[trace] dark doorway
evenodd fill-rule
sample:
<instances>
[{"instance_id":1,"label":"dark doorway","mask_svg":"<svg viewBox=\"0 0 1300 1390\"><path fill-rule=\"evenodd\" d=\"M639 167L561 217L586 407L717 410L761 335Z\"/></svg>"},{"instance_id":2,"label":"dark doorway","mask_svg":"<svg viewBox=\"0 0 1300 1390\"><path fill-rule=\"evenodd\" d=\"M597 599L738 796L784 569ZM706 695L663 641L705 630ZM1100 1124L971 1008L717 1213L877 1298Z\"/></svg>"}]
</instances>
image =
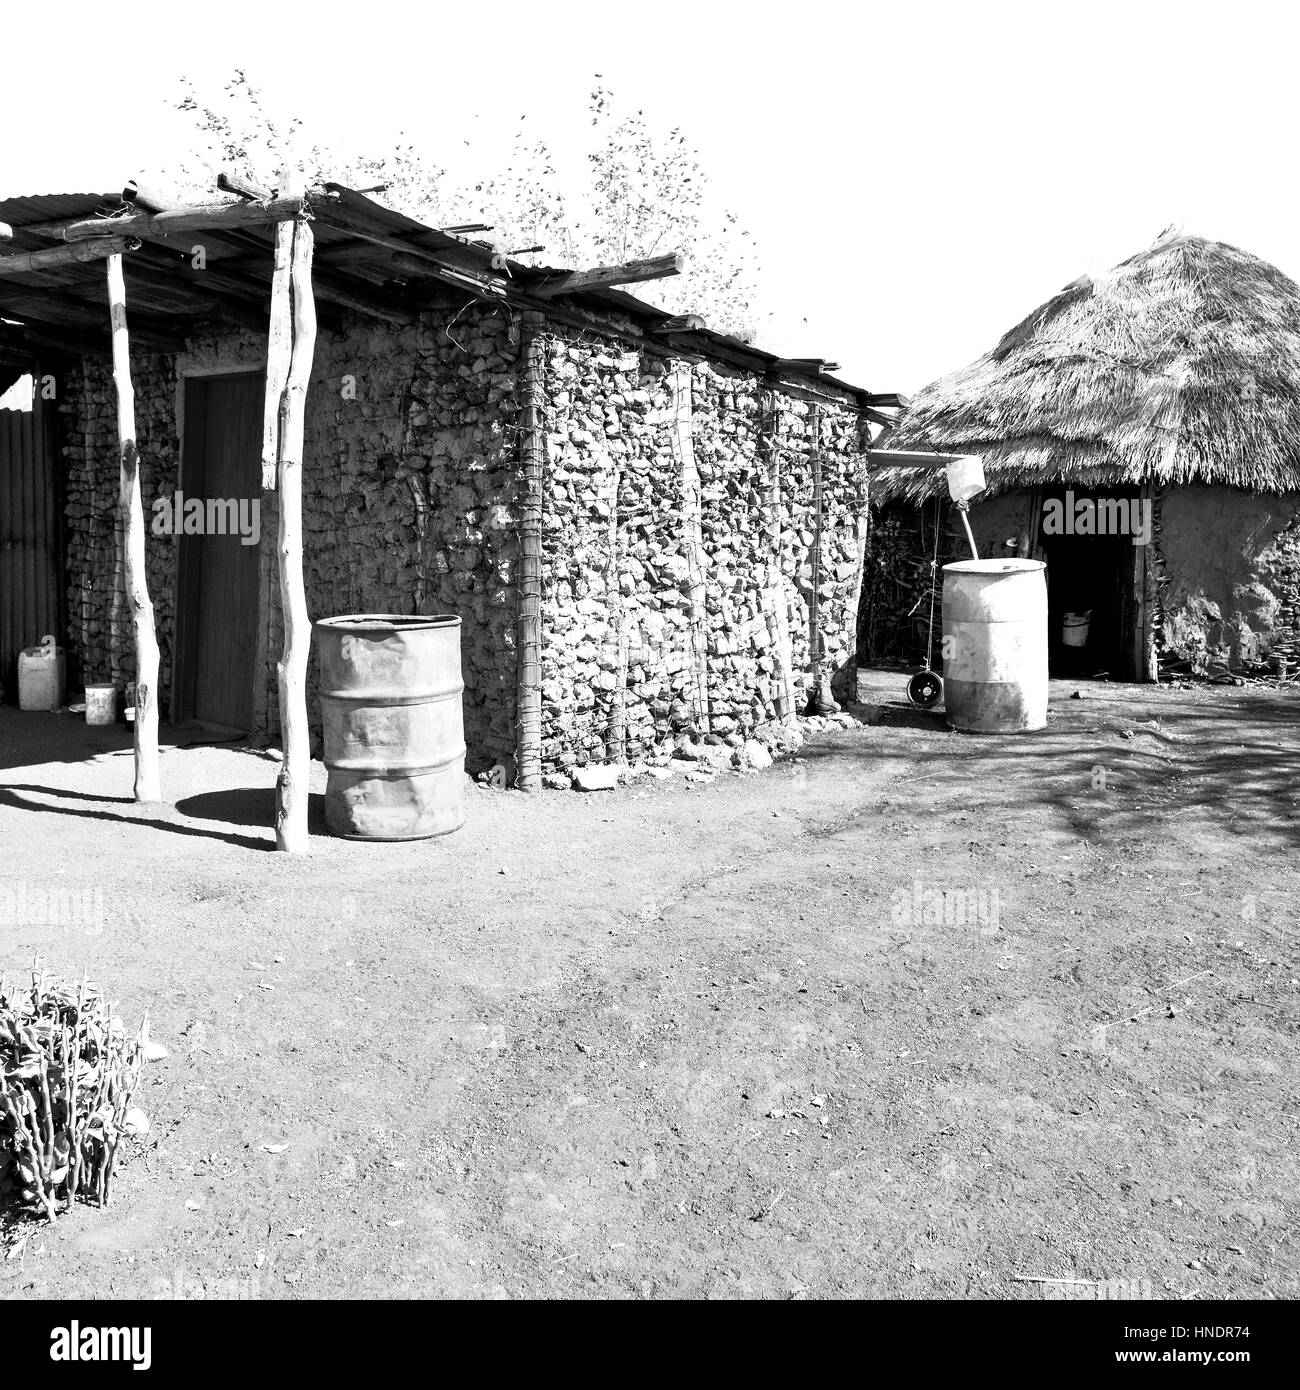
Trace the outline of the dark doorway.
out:
<instances>
[{"instance_id":1,"label":"dark doorway","mask_svg":"<svg viewBox=\"0 0 1300 1390\"><path fill-rule=\"evenodd\" d=\"M1054 677L1087 677L1105 675L1117 680L1137 680L1143 677L1135 668L1134 624L1141 619L1133 590L1143 557L1140 552L1145 502L1137 488L1094 491L1079 488L1047 487L1043 488L1038 535L1047 568L1049 619L1049 670Z\"/></svg>"},{"instance_id":2,"label":"dark doorway","mask_svg":"<svg viewBox=\"0 0 1300 1390\"><path fill-rule=\"evenodd\" d=\"M203 534L180 534L178 541L177 627L173 719L193 719L237 730L251 730L258 622L259 544L245 544L236 527L214 535L209 525ZM263 379L259 373L190 378L185 382L185 419L180 488L186 500L245 502L244 517L254 516L251 501L260 504Z\"/></svg>"}]
</instances>

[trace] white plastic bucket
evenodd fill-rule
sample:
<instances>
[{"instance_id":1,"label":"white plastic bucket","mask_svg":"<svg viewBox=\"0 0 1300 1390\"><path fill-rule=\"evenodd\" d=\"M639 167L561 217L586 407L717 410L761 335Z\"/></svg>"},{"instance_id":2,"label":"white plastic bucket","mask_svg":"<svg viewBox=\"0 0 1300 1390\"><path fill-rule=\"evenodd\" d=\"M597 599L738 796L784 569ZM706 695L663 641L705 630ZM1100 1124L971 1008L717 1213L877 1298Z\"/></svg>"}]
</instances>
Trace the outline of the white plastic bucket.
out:
<instances>
[{"instance_id":1,"label":"white plastic bucket","mask_svg":"<svg viewBox=\"0 0 1300 1390\"><path fill-rule=\"evenodd\" d=\"M968 501L984 490L986 486L981 457L977 456L962 456L954 459L946 465L946 475L950 496L954 502Z\"/></svg>"},{"instance_id":2,"label":"white plastic bucket","mask_svg":"<svg viewBox=\"0 0 1300 1390\"><path fill-rule=\"evenodd\" d=\"M85 720L88 725L111 725L117 722L117 690L113 684L92 684L85 687Z\"/></svg>"},{"instance_id":3,"label":"white plastic bucket","mask_svg":"<svg viewBox=\"0 0 1300 1390\"><path fill-rule=\"evenodd\" d=\"M64 651L57 644L54 636L46 635L39 646L22 649L17 662L20 709L27 711L53 711L63 706L66 692L66 671Z\"/></svg>"},{"instance_id":4,"label":"white plastic bucket","mask_svg":"<svg viewBox=\"0 0 1300 1390\"><path fill-rule=\"evenodd\" d=\"M1062 641L1064 646L1080 648L1087 645L1090 625L1090 610L1083 613L1066 613L1063 620Z\"/></svg>"}]
</instances>

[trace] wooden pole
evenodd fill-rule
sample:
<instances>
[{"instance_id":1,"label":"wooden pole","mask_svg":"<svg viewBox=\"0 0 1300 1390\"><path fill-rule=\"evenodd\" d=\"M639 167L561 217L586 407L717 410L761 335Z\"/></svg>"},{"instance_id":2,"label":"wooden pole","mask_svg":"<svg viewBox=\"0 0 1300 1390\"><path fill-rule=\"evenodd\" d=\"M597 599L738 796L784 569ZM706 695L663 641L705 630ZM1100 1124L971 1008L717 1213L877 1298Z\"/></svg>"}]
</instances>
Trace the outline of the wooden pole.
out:
<instances>
[{"instance_id":1,"label":"wooden pole","mask_svg":"<svg viewBox=\"0 0 1300 1390\"><path fill-rule=\"evenodd\" d=\"M135 799L139 802L161 801L158 737L158 690L159 650L155 632L153 608L147 590L145 529L135 429L134 396L130 372L124 277L120 252L107 257L107 276L111 323L114 385L116 389L120 454L120 484L119 501L122 524L126 594L131 611L136 661L136 693L134 731Z\"/></svg>"},{"instance_id":2,"label":"wooden pole","mask_svg":"<svg viewBox=\"0 0 1300 1390\"><path fill-rule=\"evenodd\" d=\"M306 676L311 638L302 562L302 465L306 398L316 339L316 315L311 279L314 238L310 223L301 219L294 228L290 265L292 300L292 349L278 426L280 492L278 542L284 645L277 671L283 751L283 762L276 789L276 849L303 854L308 848L307 812L310 751L306 699Z\"/></svg>"},{"instance_id":3,"label":"wooden pole","mask_svg":"<svg viewBox=\"0 0 1300 1390\"><path fill-rule=\"evenodd\" d=\"M706 560L703 542L701 485L693 442L693 391L691 362L678 360L674 365L672 382L675 443L681 478L682 505L683 555L687 565L690 602L688 635L694 709L693 727L696 734L710 733L710 712L708 686L708 627L707 623Z\"/></svg>"},{"instance_id":4,"label":"wooden pole","mask_svg":"<svg viewBox=\"0 0 1300 1390\"><path fill-rule=\"evenodd\" d=\"M0 277L20 275L72 263L83 263L131 250L139 246L139 241L122 237L108 237L41 251L0 256Z\"/></svg>"},{"instance_id":5,"label":"wooden pole","mask_svg":"<svg viewBox=\"0 0 1300 1390\"><path fill-rule=\"evenodd\" d=\"M541 702L541 596L543 492L544 480L544 383L542 331L545 318L538 312L523 314L522 360L523 392L521 465L520 586L517 620L517 684L516 785L522 791L535 793L541 790L542 707Z\"/></svg>"},{"instance_id":6,"label":"wooden pole","mask_svg":"<svg viewBox=\"0 0 1300 1390\"><path fill-rule=\"evenodd\" d=\"M254 226L296 218L305 208L303 197L280 197L266 202L237 202L179 208L156 213L136 213L113 219L94 218L70 222L39 224L23 229L69 242L101 238L107 233L116 236L158 237L232 227Z\"/></svg>"},{"instance_id":7,"label":"wooden pole","mask_svg":"<svg viewBox=\"0 0 1300 1390\"><path fill-rule=\"evenodd\" d=\"M283 392L288 378L293 344L293 310L291 288L291 266L296 223L282 222L276 225L273 275L268 337L267 376L264 400L264 420L262 462L262 486L264 490L275 490L280 454L280 438L279 423Z\"/></svg>"}]
</instances>

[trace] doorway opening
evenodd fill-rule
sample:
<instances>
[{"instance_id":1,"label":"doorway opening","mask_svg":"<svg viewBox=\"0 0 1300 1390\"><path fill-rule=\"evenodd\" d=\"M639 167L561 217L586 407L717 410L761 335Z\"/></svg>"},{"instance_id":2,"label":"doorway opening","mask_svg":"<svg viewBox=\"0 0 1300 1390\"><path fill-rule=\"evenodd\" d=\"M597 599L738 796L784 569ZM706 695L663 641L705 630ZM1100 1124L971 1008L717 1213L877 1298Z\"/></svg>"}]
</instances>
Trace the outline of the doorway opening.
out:
<instances>
[{"instance_id":1,"label":"doorway opening","mask_svg":"<svg viewBox=\"0 0 1300 1390\"><path fill-rule=\"evenodd\" d=\"M189 378L185 383L185 422L178 502L171 520L177 534L176 662L171 716L177 721L192 719L224 729L245 732L252 730L259 616L259 544L228 520L260 515L264 380L259 372Z\"/></svg>"}]
</instances>

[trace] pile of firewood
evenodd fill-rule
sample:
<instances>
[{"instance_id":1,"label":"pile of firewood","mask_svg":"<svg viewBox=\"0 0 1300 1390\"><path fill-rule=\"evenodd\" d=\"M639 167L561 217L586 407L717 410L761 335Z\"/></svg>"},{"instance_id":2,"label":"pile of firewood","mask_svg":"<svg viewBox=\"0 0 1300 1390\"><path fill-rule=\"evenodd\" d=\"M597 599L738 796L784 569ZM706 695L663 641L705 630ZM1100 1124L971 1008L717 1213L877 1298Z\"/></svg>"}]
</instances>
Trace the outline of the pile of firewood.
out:
<instances>
[{"instance_id":1,"label":"pile of firewood","mask_svg":"<svg viewBox=\"0 0 1300 1390\"><path fill-rule=\"evenodd\" d=\"M115 1158L121 1138L146 1133L149 1123L142 1110L129 1108L147 1046L147 1023L136 1038L128 1040L121 1020L96 986L85 979L73 987L48 978L34 967L30 985L10 984L0 975L0 1207L15 1201L54 1220L58 1210L69 1208L78 1197L107 1203Z\"/></svg>"}]
</instances>

